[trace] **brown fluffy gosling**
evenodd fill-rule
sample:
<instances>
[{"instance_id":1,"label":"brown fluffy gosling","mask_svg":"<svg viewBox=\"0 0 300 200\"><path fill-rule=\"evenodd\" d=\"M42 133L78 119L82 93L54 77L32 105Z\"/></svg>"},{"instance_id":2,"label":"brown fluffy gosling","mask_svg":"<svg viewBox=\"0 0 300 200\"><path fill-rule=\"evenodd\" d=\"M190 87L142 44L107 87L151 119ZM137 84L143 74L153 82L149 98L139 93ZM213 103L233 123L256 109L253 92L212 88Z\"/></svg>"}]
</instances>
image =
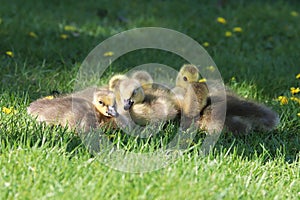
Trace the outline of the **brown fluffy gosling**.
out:
<instances>
[{"instance_id":1,"label":"brown fluffy gosling","mask_svg":"<svg viewBox=\"0 0 300 200\"><path fill-rule=\"evenodd\" d=\"M126 111L130 114L130 118L134 121L133 122L143 126L151 123L160 122L175 118L178 113L172 101L169 97L169 93L167 93L163 90L149 88L144 90L141 85L140 82L134 79L126 79L121 81L117 89L115 89L116 96L120 96L120 100L118 106L126 112Z\"/></svg>"},{"instance_id":2,"label":"brown fluffy gosling","mask_svg":"<svg viewBox=\"0 0 300 200\"><path fill-rule=\"evenodd\" d=\"M96 128L113 123L113 118L117 116L118 114L115 109L115 101L114 94L107 90L102 90L95 93L93 103L85 99L76 97L70 97L70 96L58 98L50 99L40 99L35 101L31 103L27 109L27 112L31 115L37 117L36 119L41 122L46 122L46 124L60 125L65 126L67 125L69 129L79 128L85 132L89 131Z\"/></svg>"},{"instance_id":3,"label":"brown fluffy gosling","mask_svg":"<svg viewBox=\"0 0 300 200\"><path fill-rule=\"evenodd\" d=\"M261 104L241 98L229 90L227 88L226 93L226 107L225 129L236 134L245 134L250 132L254 130L261 130L268 131L273 129L279 122L279 118L278 114L271 109ZM197 92L197 90L194 90L196 94L199 94L197 102L192 99L195 97L191 94L191 101L184 101L183 104L189 104L187 107L183 106L183 110L189 111L190 110L195 110L199 109L198 102L200 102L200 105L204 105L200 113L200 117L196 124L198 124L199 128L208 130L212 130L212 127L222 127L221 121L212 121L212 106L209 100L212 96L216 97L220 96L217 89L213 89L213 90L208 97L208 92L203 88L203 94ZM186 69L191 67L182 66L184 67L180 71L181 75L178 76L179 84L181 87L184 86L184 83L180 77L186 77L187 80L194 80L192 79L198 76L188 72L192 71ZM187 88L185 88L185 95L190 96ZM189 99L186 96L185 99Z\"/></svg>"},{"instance_id":4,"label":"brown fluffy gosling","mask_svg":"<svg viewBox=\"0 0 300 200\"><path fill-rule=\"evenodd\" d=\"M131 76L131 78L136 80L139 81L139 82L144 90L152 88L153 80L153 79L149 73L145 71L141 70L139 71L135 71Z\"/></svg>"},{"instance_id":5,"label":"brown fluffy gosling","mask_svg":"<svg viewBox=\"0 0 300 200\"><path fill-rule=\"evenodd\" d=\"M209 94L209 92L206 84L202 82L198 82L199 75L198 73L198 69L196 66L188 64L184 64L180 70L176 79L176 87L172 90L174 91L178 99L179 97L180 106L184 115L188 117L194 117L198 116L202 109L206 106Z\"/></svg>"}]
</instances>

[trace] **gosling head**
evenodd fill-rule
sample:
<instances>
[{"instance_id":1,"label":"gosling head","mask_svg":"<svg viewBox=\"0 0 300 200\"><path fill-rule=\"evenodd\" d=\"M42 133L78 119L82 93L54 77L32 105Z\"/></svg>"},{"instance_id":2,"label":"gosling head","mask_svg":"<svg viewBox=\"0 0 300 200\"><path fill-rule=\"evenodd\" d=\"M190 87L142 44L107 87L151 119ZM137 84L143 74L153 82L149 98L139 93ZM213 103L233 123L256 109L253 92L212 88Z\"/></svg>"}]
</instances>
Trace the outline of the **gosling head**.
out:
<instances>
[{"instance_id":1,"label":"gosling head","mask_svg":"<svg viewBox=\"0 0 300 200\"><path fill-rule=\"evenodd\" d=\"M198 68L194 65L188 64L186 64L182 66L178 74L176 81L176 86L186 88L188 87L189 83L193 82L197 82L199 78L199 73Z\"/></svg>"},{"instance_id":2,"label":"gosling head","mask_svg":"<svg viewBox=\"0 0 300 200\"><path fill-rule=\"evenodd\" d=\"M139 70L141 71L137 71L133 73L131 77L136 80L140 82L140 83L143 88L143 89L147 89L152 88L153 80L153 79L149 73L145 71Z\"/></svg>"},{"instance_id":3,"label":"gosling head","mask_svg":"<svg viewBox=\"0 0 300 200\"><path fill-rule=\"evenodd\" d=\"M128 77L126 75L118 74L116 75L115 75L112 77L111 78L109 81L109 90L111 91L115 91L115 90L121 81L127 79Z\"/></svg>"},{"instance_id":4,"label":"gosling head","mask_svg":"<svg viewBox=\"0 0 300 200\"><path fill-rule=\"evenodd\" d=\"M96 108L99 112L105 116L110 117L117 117L118 115L117 111L116 110L115 96L113 92L106 90L101 90L94 93L93 103Z\"/></svg>"},{"instance_id":5,"label":"gosling head","mask_svg":"<svg viewBox=\"0 0 300 200\"><path fill-rule=\"evenodd\" d=\"M132 106L134 104L140 103L144 101L145 96L143 88L142 88L140 83L136 80L132 79L126 79L122 81L121 80L119 89L122 101L123 107L124 105L124 110L129 110Z\"/></svg>"}]
</instances>

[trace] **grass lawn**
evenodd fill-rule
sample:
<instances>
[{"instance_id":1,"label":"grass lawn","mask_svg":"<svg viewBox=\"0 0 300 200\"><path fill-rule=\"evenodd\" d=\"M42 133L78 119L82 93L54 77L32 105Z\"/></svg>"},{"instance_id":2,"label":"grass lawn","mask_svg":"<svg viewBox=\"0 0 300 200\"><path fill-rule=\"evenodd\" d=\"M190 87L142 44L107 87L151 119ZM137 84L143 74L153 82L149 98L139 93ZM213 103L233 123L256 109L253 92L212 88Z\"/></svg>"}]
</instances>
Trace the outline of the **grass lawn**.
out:
<instances>
[{"instance_id":1,"label":"grass lawn","mask_svg":"<svg viewBox=\"0 0 300 200\"><path fill-rule=\"evenodd\" d=\"M300 94L291 94L290 87L300 87L300 78L295 78L300 72L300 3L296 1L226 1L222 6L216 1L172 1L168 0L150 1L129 1L124 4L114 1L36 1L32 0L13 3L7 0L2 0L0 8L0 65L1 69L0 100L0 199L238 199L300 199ZM203 45L218 67L225 84L241 95L270 106L280 114L281 123L273 132L255 132L245 136L235 137L229 133L223 133L212 152L206 156L199 156L198 149L201 141L196 141L193 147L176 161L162 169L147 173L128 173L117 171L105 165L91 155L74 132L68 131L61 127L51 127L38 124L26 114L26 108L33 100L50 95L54 89L66 94L73 91L76 76L81 64L90 51L97 45L114 34L137 27L149 27L149 26L169 28L184 33ZM114 62L106 73L110 75L127 71L129 67L149 63L160 63L178 70L185 61L172 53L149 49L129 53ZM218 22L217 17L224 17L226 23ZM108 78L103 77L99 83L106 83Z\"/></svg>"}]
</instances>

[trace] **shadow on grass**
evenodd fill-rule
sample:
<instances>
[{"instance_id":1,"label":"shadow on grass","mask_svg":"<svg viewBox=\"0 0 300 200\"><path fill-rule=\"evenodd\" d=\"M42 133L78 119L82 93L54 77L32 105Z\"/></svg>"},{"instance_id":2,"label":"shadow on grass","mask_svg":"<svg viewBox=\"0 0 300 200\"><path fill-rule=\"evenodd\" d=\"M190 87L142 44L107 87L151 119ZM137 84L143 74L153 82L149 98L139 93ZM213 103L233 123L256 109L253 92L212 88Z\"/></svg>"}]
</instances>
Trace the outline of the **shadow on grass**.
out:
<instances>
[{"instance_id":1,"label":"shadow on grass","mask_svg":"<svg viewBox=\"0 0 300 200\"><path fill-rule=\"evenodd\" d=\"M248 135L238 136L234 136L231 134L222 134L215 148L216 152L220 152L226 150L229 154L234 153L250 160L253 159L257 159L257 157L261 157L265 163L266 162L278 158L283 158L286 162L291 163L299 159L300 146L299 145L299 135L292 131L293 133L286 131L273 130L275 131L261 133L257 132L253 132Z\"/></svg>"}]
</instances>

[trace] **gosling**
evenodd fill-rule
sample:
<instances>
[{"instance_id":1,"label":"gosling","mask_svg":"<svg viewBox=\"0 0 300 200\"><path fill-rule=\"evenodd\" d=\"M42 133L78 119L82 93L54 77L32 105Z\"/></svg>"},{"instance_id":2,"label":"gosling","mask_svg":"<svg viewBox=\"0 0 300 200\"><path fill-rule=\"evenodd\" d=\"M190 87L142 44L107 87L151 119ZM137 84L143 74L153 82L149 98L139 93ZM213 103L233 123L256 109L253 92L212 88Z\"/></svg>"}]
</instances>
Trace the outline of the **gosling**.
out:
<instances>
[{"instance_id":1,"label":"gosling","mask_svg":"<svg viewBox=\"0 0 300 200\"><path fill-rule=\"evenodd\" d=\"M115 108L115 98L113 93L107 90L98 90L94 95L93 103L85 99L77 97L72 97L68 96L59 98L49 99L39 99L31 103L27 109L28 114L36 117L37 121L41 122L45 122L47 124L66 126L70 129L79 129L87 134L90 130L94 129L112 124L114 124L113 118L117 117L118 115Z\"/></svg>"},{"instance_id":2,"label":"gosling","mask_svg":"<svg viewBox=\"0 0 300 200\"><path fill-rule=\"evenodd\" d=\"M275 128L279 122L279 118L278 114L269 108L261 104L241 98L228 89L226 89L226 102L226 107L225 130L232 132L237 135L240 134L246 134L252 131L257 130L269 131ZM222 127L222 120L212 121L212 105L210 99L214 97L222 99L216 88L213 88L211 93L204 89L202 94L196 90L193 91L197 94L198 100L203 107L200 113L200 117L196 123L200 129L212 130L216 127ZM184 97L190 96L194 97L190 93L187 87L189 87L186 82L190 83L195 80L198 75L192 73L199 73L195 70L191 70L193 67L189 65L184 65L181 69L178 75L177 80L177 85L184 88L186 92ZM194 108L198 113L200 107L197 104L193 103L193 98L189 98L192 100L187 102L188 106L182 108L188 112ZM192 113L193 116L197 113Z\"/></svg>"},{"instance_id":3,"label":"gosling","mask_svg":"<svg viewBox=\"0 0 300 200\"><path fill-rule=\"evenodd\" d=\"M156 89L150 88L144 90L142 86L138 80L128 78L120 81L118 86L114 90L116 96L120 97L117 101L117 107L124 110L120 113L128 112L133 122L140 125L144 126L150 123L160 122L172 119L177 115L177 111L173 102L169 97L169 93L163 90Z\"/></svg>"},{"instance_id":4,"label":"gosling","mask_svg":"<svg viewBox=\"0 0 300 200\"><path fill-rule=\"evenodd\" d=\"M153 79L149 73L145 71L141 70L137 71L135 71L131 76L131 78L136 80L139 81L139 82L144 90L146 90L152 88L153 83Z\"/></svg>"},{"instance_id":5,"label":"gosling","mask_svg":"<svg viewBox=\"0 0 300 200\"><path fill-rule=\"evenodd\" d=\"M199 72L197 67L193 65L189 64L184 64L180 70L176 79L176 86L173 90L173 91L178 99L178 103L182 110L182 114L190 118L197 117L201 111L207 104L209 93L207 86L204 82L198 82L199 75L198 72Z\"/></svg>"}]
</instances>

